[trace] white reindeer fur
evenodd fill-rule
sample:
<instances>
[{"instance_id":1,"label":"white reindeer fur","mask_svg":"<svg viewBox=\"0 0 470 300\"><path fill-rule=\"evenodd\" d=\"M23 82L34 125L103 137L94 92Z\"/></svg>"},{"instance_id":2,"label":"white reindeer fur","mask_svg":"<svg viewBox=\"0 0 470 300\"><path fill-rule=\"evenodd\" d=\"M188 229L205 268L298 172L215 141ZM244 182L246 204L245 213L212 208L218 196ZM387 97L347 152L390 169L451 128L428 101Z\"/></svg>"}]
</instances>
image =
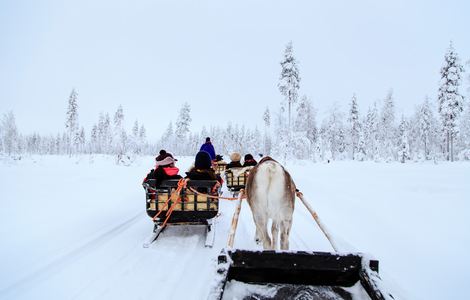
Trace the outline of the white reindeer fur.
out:
<instances>
[{"instance_id":1,"label":"white reindeer fur","mask_svg":"<svg viewBox=\"0 0 470 300\"><path fill-rule=\"evenodd\" d=\"M290 186L286 186L285 172L281 165L272 159L264 162L258 166L258 171L254 174L253 183L253 190L249 199L249 203L253 214L254 221L256 225L256 238L262 241L264 250L273 250L278 249L279 231L281 244L280 247L283 250L289 250L289 233L291 228L294 205L293 201L286 196L290 194ZM272 220L271 233L272 241L269 235L267 227L269 218Z\"/></svg>"}]
</instances>

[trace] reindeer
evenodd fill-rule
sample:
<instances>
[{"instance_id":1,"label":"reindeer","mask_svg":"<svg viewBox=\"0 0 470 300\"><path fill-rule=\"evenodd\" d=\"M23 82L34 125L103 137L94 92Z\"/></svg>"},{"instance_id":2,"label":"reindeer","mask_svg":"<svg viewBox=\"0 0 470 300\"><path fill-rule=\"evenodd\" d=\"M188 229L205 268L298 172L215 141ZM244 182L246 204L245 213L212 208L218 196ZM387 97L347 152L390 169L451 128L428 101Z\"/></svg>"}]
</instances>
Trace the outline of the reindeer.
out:
<instances>
[{"instance_id":1,"label":"reindeer","mask_svg":"<svg viewBox=\"0 0 470 300\"><path fill-rule=\"evenodd\" d=\"M261 241L263 245L264 250L274 250L278 247L279 229L280 231L280 250L289 250L289 235L292 223L292 218L294 207L296 187L289 173L283 167L283 166L269 156L262 159L250 172L247 180L246 189L247 200L252 211L254 222L256 226L256 241ZM272 219L272 224L271 231L272 241L269 235L267 227L268 219Z\"/></svg>"}]
</instances>

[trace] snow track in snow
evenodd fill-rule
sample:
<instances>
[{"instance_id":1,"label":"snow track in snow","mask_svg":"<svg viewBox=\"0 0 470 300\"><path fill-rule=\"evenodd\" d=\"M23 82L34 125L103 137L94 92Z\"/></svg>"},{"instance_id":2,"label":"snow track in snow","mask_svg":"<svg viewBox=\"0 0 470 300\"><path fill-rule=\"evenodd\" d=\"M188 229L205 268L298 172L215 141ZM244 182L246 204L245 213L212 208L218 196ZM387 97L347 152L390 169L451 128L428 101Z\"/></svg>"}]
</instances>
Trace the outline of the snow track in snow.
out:
<instances>
[{"instance_id":1,"label":"snow track in snow","mask_svg":"<svg viewBox=\"0 0 470 300\"><path fill-rule=\"evenodd\" d=\"M0 291L0 295L8 295L14 293L16 290L27 289L43 280L49 276L67 267L67 265L75 263L82 257L94 251L94 250L115 237L130 227L142 218L142 213L140 212L127 220L117 225L116 225L81 245L76 246L71 250L36 269L23 278L11 285L5 289Z\"/></svg>"}]
</instances>

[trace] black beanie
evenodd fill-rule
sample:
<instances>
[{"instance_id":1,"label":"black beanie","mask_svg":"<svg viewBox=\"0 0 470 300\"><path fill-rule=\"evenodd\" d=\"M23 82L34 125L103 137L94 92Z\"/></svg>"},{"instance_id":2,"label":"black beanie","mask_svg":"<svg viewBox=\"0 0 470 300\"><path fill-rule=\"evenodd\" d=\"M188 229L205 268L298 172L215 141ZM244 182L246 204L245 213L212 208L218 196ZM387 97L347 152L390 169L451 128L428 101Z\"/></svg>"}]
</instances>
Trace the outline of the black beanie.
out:
<instances>
[{"instance_id":1,"label":"black beanie","mask_svg":"<svg viewBox=\"0 0 470 300\"><path fill-rule=\"evenodd\" d=\"M156 161L160 161L167 157L166 153L167 155L167 152L166 151L162 149L163 150L160 150L159 154L156 158L155 157Z\"/></svg>"},{"instance_id":2,"label":"black beanie","mask_svg":"<svg viewBox=\"0 0 470 300\"><path fill-rule=\"evenodd\" d=\"M198 169L210 169L212 165L210 156L208 152L204 151L201 151L197 153L195 160L195 168Z\"/></svg>"},{"instance_id":3,"label":"black beanie","mask_svg":"<svg viewBox=\"0 0 470 300\"><path fill-rule=\"evenodd\" d=\"M244 157L244 161L251 160L255 159L254 158L251 154L246 154Z\"/></svg>"}]
</instances>

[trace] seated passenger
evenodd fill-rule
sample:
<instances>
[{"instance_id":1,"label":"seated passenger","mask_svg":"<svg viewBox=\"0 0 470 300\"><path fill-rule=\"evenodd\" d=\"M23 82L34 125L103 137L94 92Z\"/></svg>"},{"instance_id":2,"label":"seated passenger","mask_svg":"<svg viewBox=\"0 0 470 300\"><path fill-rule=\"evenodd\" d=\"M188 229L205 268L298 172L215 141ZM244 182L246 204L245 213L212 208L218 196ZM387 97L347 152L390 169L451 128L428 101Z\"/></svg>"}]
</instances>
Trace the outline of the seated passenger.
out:
<instances>
[{"instance_id":1,"label":"seated passenger","mask_svg":"<svg viewBox=\"0 0 470 300\"><path fill-rule=\"evenodd\" d=\"M226 169L233 168L241 168L242 166L240 162L241 158L241 157L240 153L236 152L235 152L230 155L231 162L228 165L227 163Z\"/></svg>"},{"instance_id":2,"label":"seated passenger","mask_svg":"<svg viewBox=\"0 0 470 300\"><path fill-rule=\"evenodd\" d=\"M177 160L173 158L172 154L168 153L164 150L160 150L160 155L156 159L156 164L155 168L150 172L144 180L144 182L150 179L155 179L155 187L159 187L164 180L175 179L181 179L182 177L178 175L179 169L174 165Z\"/></svg>"},{"instance_id":3,"label":"seated passenger","mask_svg":"<svg viewBox=\"0 0 470 300\"><path fill-rule=\"evenodd\" d=\"M204 151L199 151L196 156L194 167L189 170L186 174L187 174L186 178L193 180L217 180L220 185L222 184L222 179L217 175L212 167L212 163L210 157L208 153Z\"/></svg>"},{"instance_id":4,"label":"seated passenger","mask_svg":"<svg viewBox=\"0 0 470 300\"><path fill-rule=\"evenodd\" d=\"M257 164L256 160L254 158L251 154L247 154L244 156L244 160L243 167L256 166Z\"/></svg>"}]
</instances>

